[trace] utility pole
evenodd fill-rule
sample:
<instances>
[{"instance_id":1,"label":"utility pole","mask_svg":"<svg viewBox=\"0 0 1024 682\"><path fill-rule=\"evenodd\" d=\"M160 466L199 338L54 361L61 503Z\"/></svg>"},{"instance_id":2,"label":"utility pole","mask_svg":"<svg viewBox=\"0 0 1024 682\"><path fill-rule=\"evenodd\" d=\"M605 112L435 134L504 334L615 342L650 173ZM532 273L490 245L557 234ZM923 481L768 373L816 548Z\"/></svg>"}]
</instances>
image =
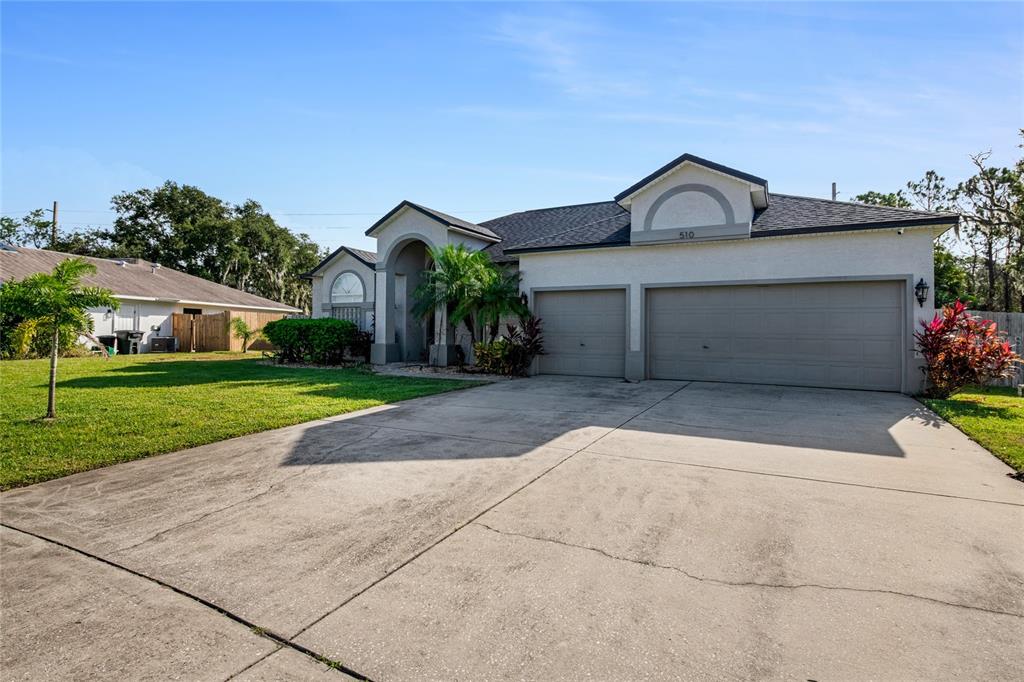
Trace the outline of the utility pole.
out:
<instances>
[{"instance_id":1,"label":"utility pole","mask_svg":"<svg viewBox=\"0 0 1024 682\"><path fill-rule=\"evenodd\" d=\"M55 199L53 203L52 214L52 220L51 239L50 246L51 250L56 250L58 238L58 203Z\"/></svg>"},{"instance_id":2,"label":"utility pole","mask_svg":"<svg viewBox=\"0 0 1024 682\"><path fill-rule=\"evenodd\" d=\"M831 198L834 202L837 198L838 193L837 188L837 184L836 182L832 182L831 189Z\"/></svg>"}]
</instances>

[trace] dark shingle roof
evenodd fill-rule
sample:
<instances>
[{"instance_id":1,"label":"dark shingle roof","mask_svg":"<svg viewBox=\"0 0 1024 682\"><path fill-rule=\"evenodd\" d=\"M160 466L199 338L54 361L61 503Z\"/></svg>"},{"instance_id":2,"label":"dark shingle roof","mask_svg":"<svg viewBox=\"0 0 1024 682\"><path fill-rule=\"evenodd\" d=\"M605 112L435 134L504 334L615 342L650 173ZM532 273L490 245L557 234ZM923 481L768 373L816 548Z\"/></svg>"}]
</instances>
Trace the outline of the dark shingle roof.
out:
<instances>
[{"instance_id":1,"label":"dark shingle roof","mask_svg":"<svg viewBox=\"0 0 1024 682\"><path fill-rule=\"evenodd\" d=\"M153 268L153 264L141 259L125 259L123 267L118 260L84 257L86 261L97 267L97 273L82 278L85 284L109 289L116 295L122 297L215 304L230 307L234 306L290 312L301 312L296 308L166 267ZM0 250L0 280L19 279L38 272L50 272L59 263L74 256L70 254L40 249L17 247L15 251Z\"/></svg>"},{"instance_id":2,"label":"dark shingle roof","mask_svg":"<svg viewBox=\"0 0 1024 682\"><path fill-rule=\"evenodd\" d=\"M365 233L369 235L402 209L407 207L412 208L450 227L455 227L488 239L500 239L499 236L486 227L472 223L407 200L403 201L372 225Z\"/></svg>"},{"instance_id":3,"label":"dark shingle roof","mask_svg":"<svg viewBox=\"0 0 1024 682\"><path fill-rule=\"evenodd\" d=\"M958 217L952 214L921 211L772 193L767 208L756 211L752 225L752 236L764 236L867 229L874 227L894 227L933 224L955 224Z\"/></svg>"},{"instance_id":4,"label":"dark shingle roof","mask_svg":"<svg viewBox=\"0 0 1024 682\"><path fill-rule=\"evenodd\" d=\"M482 224L501 236L502 241L485 249L496 262L515 260L516 256L506 255L507 250L536 245L534 243L582 244L597 243L623 238L628 244L629 234L630 214L613 200L593 203L523 211L487 221Z\"/></svg>"},{"instance_id":5,"label":"dark shingle roof","mask_svg":"<svg viewBox=\"0 0 1024 682\"><path fill-rule=\"evenodd\" d=\"M540 250L629 245L629 213L612 201L517 213L483 223L503 236L504 241L487 248L496 261L515 260L516 253ZM751 237L760 237L921 225L956 224L956 215L901 209L771 193L768 207L757 211L753 219Z\"/></svg>"},{"instance_id":6,"label":"dark shingle roof","mask_svg":"<svg viewBox=\"0 0 1024 682\"><path fill-rule=\"evenodd\" d=\"M330 262L342 252L348 253L372 269L374 269L377 262L377 254L374 252L358 249L342 245L323 259L320 263L307 273L305 273L302 278L309 279L319 270Z\"/></svg>"},{"instance_id":7,"label":"dark shingle roof","mask_svg":"<svg viewBox=\"0 0 1024 682\"><path fill-rule=\"evenodd\" d=\"M378 253L350 247L346 247L352 254L352 255L366 264L372 267L377 263L377 254Z\"/></svg>"}]
</instances>

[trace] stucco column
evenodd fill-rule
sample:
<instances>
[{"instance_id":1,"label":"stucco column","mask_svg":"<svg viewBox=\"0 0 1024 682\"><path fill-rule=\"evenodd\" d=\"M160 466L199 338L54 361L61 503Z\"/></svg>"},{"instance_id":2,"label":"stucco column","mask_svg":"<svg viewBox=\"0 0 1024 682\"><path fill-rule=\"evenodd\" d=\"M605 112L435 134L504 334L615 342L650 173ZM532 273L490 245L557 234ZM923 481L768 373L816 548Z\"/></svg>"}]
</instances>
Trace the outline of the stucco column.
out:
<instances>
[{"instance_id":1,"label":"stucco column","mask_svg":"<svg viewBox=\"0 0 1024 682\"><path fill-rule=\"evenodd\" d=\"M447 312L445 306L438 306L435 312L434 319L433 342L430 346L429 355L431 364L435 366L446 366L458 364L458 346L455 342L455 333L448 321Z\"/></svg>"},{"instance_id":2,"label":"stucco column","mask_svg":"<svg viewBox=\"0 0 1024 682\"><path fill-rule=\"evenodd\" d=\"M371 348L371 363L376 364L383 364L400 360L400 350L398 345L395 341L395 295L394 272L386 270L377 270L375 274L375 332L374 342Z\"/></svg>"},{"instance_id":3,"label":"stucco column","mask_svg":"<svg viewBox=\"0 0 1024 682\"><path fill-rule=\"evenodd\" d=\"M646 333L644 322L644 299L642 285L638 282L634 282L627 287L628 343L625 360L625 379L632 381L639 381L645 379L644 355L643 348L646 341L644 337Z\"/></svg>"}]
</instances>

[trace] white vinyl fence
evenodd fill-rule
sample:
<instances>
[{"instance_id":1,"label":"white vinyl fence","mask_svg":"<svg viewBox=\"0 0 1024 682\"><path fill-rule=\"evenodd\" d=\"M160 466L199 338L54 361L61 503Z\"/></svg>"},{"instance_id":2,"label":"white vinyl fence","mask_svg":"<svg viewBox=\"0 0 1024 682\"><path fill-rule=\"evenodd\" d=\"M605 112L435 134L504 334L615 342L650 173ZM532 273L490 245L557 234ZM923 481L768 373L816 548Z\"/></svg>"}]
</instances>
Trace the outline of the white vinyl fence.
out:
<instances>
[{"instance_id":1,"label":"white vinyl fence","mask_svg":"<svg viewBox=\"0 0 1024 682\"><path fill-rule=\"evenodd\" d=\"M1007 339L1018 354L1024 356L1024 313L1016 312L994 312L970 310L970 314L995 322L999 330L1007 335ZM994 383L1001 386L1017 386L1024 382L1024 368L1018 366L1016 376Z\"/></svg>"}]
</instances>

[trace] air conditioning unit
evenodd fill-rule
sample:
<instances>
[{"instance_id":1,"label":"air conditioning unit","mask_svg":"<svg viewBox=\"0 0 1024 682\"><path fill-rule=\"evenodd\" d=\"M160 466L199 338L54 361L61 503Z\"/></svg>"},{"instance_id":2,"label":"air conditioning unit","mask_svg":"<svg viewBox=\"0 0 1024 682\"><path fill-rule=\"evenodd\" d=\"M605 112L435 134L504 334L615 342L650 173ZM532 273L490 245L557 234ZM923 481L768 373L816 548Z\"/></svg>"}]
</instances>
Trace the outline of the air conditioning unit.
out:
<instances>
[{"instance_id":1,"label":"air conditioning unit","mask_svg":"<svg viewBox=\"0 0 1024 682\"><path fill-rule=\"evenodd\" d=\"M154 336L150 338L150 352L163 352L168 353L177 351L177 338L173 336Z\"/></svg>"}]
</instances>

